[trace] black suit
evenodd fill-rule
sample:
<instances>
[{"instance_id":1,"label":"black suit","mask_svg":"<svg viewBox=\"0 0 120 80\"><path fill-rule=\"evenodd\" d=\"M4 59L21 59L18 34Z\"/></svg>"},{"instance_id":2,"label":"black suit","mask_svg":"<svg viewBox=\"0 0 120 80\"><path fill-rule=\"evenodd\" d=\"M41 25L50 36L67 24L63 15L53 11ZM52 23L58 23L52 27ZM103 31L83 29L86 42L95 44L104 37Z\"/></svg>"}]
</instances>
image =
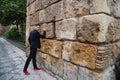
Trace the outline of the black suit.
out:
<instances>
[{"instance_id":1,"label":"black suit","mask_svg":"<svg viewBox=\"0 0 120 80\"><path fill-rule=\"evenodd\" d=\"M28 39L30 46L30 54L26 61L24 68L24 70L27 70L29 64L32 58L33 62L34 69L35 68L37 68L36 61L36 56L37 48L40 48L41 46L40 42L40 38L45 38L46 34L45 30L43 34L44 35L38 34L40 33L36 30L34 30L30 32L30 35Z\"/></svg>"}]
</instances>

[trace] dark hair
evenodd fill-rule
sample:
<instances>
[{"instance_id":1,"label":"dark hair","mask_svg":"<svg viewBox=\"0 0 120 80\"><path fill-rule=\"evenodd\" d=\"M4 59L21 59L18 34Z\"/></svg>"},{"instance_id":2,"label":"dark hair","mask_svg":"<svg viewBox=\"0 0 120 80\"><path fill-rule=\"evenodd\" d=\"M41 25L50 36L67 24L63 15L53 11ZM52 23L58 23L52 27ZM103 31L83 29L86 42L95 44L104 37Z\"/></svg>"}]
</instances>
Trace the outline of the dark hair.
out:
<instances>
[{"instance_id":1,"label":"dark hair","mask_svg":"<svg viewBox=\"0 0 120 80\"><path fill-rule=\"evenodd\" d=\"M42 24L36 24L33 26L40 26L40 28Z\"/></svg>"}]
</instances>

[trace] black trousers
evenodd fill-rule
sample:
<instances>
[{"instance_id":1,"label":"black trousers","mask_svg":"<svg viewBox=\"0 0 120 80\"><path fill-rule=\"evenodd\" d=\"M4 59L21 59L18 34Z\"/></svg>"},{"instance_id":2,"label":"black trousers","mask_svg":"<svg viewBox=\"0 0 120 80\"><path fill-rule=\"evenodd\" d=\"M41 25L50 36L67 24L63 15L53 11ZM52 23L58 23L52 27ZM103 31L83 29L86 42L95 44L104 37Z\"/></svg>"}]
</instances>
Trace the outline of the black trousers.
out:
<instances>
[{"instance_id":1,"label":"black trousers","mask_svg":"<svg viewBox=\"0 0 120 80\"><path fill-rule=\"evenodd\" d=\"M30 48L30 52L29 56L26 61L24 68L24 70L28 70L27 69L32 58L33 63L33 67L36 68L37 68L36 59L37 48Z\"/></svg>"}]
</instances>

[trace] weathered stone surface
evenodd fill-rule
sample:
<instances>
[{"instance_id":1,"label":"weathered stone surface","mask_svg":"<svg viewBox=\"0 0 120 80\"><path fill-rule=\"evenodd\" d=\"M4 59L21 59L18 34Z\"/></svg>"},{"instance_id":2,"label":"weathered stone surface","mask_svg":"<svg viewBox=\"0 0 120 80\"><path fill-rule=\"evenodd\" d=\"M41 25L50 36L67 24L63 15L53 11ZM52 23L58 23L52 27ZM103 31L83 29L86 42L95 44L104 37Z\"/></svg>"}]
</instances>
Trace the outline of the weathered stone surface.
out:
<instances>
[{"instance_id":1,"label":"weathered stone surface","mask_svg":"<svg viewBox=\"0 0 120 80\"><path fill-rule=\"evenodd\" d=\"M110 42L111 41L113 41L120 40L120 20L116 20L112 21L111 23L109 23L106 35L106 40Z\"/></svg>"},{"instance_id":2,"label":"weathered stone surface","mask_svg":"<svg viewBox=\"0 0 120 80\"><path fill-rule=\"evenodd\" d=\"M51 71L55 74L61 77L63 77L63 73L64 65L64 61L59 59L46 54L45 56L44 54L45 59L44 57L44 64L46 68L50 71Z\"/></svg>"},{"instance_id":3,"label":"weathered stone surface","mask_svg":"<svg viewBox=\"0 0 120 80\"><path fill-rule=\"evenodd\" d=\"M51 60L51 64L52 66L51 71L55 74L56 74L61 77L63 77L63 73L64 65L64 61L56 58L53 58L52 56Z\"/></svg>"},{"instance_id":4,"label":"weathered stone surface","mask_svg":"<svg viewBox=\"0 0 120 80\"><path fill-rule=\"evenodd\" d=\"M63 59L69 60L76 64L77 64L93 69L95 69L95 62L96 64L95 60L97 60L95 58L96 50L94 46L93 45L78 43L80 42L72 42L66 41L65 43L64 41L63 48Z\"/></svg>"},{"instance_id":5,"label":"weathered stone surface","mask_svg":"<svg viewBox=\"0 0 120 80\"><path fill-rule=\"evenodd\" d=\"M56 23L56 35L57 39L63 39L76 40L76 24L77 20L74 18L70 18L72 19L66 19L62 21Z\"/></svg>"},{"instance_id":6,"label":"weathered stone surface","mask_svg":"<svg viewBox=\"0 0 120 80\"><path fill-rule=\"evenodd\" d=\"M92 43L96 43L107 42L114 41L120 39L120 33L119 29L120 31L119 24L119 20L116 20L113 18L104 14L97 14L99 15L95 15L85 16L79 19L79 23L77 27L77 35L79 40L84 42L85 41L91 42Z\"/></svg>"},{"instance_id":7,"label":"weathered stone surface","mask_svg":"<svg viewBox=\"0 0 120 80\"><path fill-rule=\"evenodd\" d=\"M42 22L40 23L45 22L46 22L46 15L45 10L41 10L40 12L39 10L39 23Z\"/></svg>"},{"instance_id":8,"label":"weathered stone surface","mask_svg":"<svg viewBox=\"0 0 120 80\"><path fill-rule=\"evenodd\" d=\"M114 69L114 66L109 66L102 74L102 79L99 80L116 80Z\"/></svg>"},{"instance_id":9,"label":"weathered stone surface","mask_svg":"<svg viewBox=\"0 0 120 80\"><path fill-rule=\"evenodd\" d=\"M59 2L48 7L44 10L41 10L39 13L39 22L51 22L49 21L53 20L54 15L56 17L56 21L57 20L63 19L63 15L64 17L63 12L63 1L62 1L60 2Z\"/></svg>"},{"instance_id":10,"label":"weathered stone surface","mask_svg":"<svg viewBox=\"0 0 120 80\"><path fill-rule=\"evenodd\" d=\"M60 58L61 58L62 54L62 42L55 40L51 40L43 39L45 40L41 40L41 51L52 55L53 56Z\"/></svg>"},{"instance_id":11,"label":"weathered stone surface","mask_svg":"<svg viewBox=\"0 0 120 80\"><path fill-rule=\"evenodd\" d=\"M113 67L108 67L106 70L101 73L99 73L89 70L85 68L79 67L78 80L115 80L115 75L114 74Z\"/></svg>"},{"instance_id":12,"label":"weathered stone surface","mask_svg":"<svg viewBox=\"0 0 120 80\"><path fill-rule=\"evenodd\" d=\"M53 24L51 23L47 24L43 24L41 27L46 29L46 38L54 38L55 37Z\"/></svg>"},{"instance_id":13,"label":"weathered stone surface","mask_svg":"<svg viewBox=\"0 0 120 80\"><path fill-rule=\"evenodd\" d=\"M88 15L90 11L91 2L90 2L87 0L64 0L64 14L66 18L74 17L85 16L83 15Z\"/></svg>"},{"instance_id":14,"label":"weathered stone surface","mask_svg":"<svg viewBox=\"0 0 120 80\"><path fill-rule=\"evenodd\" d=\"M27 6L34 1L36 0L27 0Z\"/></svg>"},{"instance_id":15,"label":"weathered stone surface","mask_svg":"<svg viewBox=\"0 0 120 80\"><path fill-rule=\"evenodd\" d=\"M103 80L101 78L102 76L100 75L103 75L89 70L85 68L79 67L78 76L78 80Z\"/></svg>"},{"instance_id":16,"label":"weathered stone surface","mask_svg":"<svg viewBox=\"0 0 120 80\"><path fill-rule=\"evenodd\" d=\"M107 6L107 1L109 0L91 0L92 2L92 7L90 8L90 12L91 14L96 13L104 12L110 14L110 9L108 5Z\"/></svg>"},{"instance_id":17,"label":"weathered stone surface","mask_svg":"<svg viewBox=\"0 0 120 80\"><path fill-rule=\"evenodd\" d=\"M65 62L64 65L64 75L63 79L66 80L77 80L78 72L77 74L78 70L77 66L74 65L68 62Z\"/></svg>"},{"instance_id":18,"label":"weathered stone surface","mask_svg":"<svg viewBox=\"0 0 120 80\"><path fill-rule=\"evenodd\" d=\"M31 5L27 7L27 14L30 15L34 13L35 11L35 2L36 4L35 0Z\"/></svg>"},{"instance_id":19,"label":"weathered stone surface","mask_svg":"<svg viewBox=\"0 0 120 80\"><path fill-rule=\"evenodd\" d=\"M116 17L120 17L120 0L106 0L110 9L112 15Z\"/></svg>"},{"instance_id":20,"label":"weathered stone surface","mask_svg":"<svg viewBox=\"0 0 120 80\"><path fill-rule=\"evenodd\" d=\"M112 44L112 49L113 57L114 61L115 61L120 58L120 41L118 42L116 42Z\"/></svg>"},{"instance_id":21,"label":"weathered stone surface","mask_svg":"<svg viewBox=\"0 0 120 80\"><path fill-rule=\"evenodd\" d=\"M96 64L95 62L96 66L96 69L104 70L104 69L113 64L112 53L112 45L111 44L108 44L104 45L99 45L97 50L96 59Z\"/></svg>"},{"instance_id":22,"label":"weathered stone surface","mask_svg":"<svg viewBox=\"0 0 120 80\"><path fill-rule=\"evenodd\" d=\"M26 43L25 44L26 48L26 52L29 53L29 44L28 39L30 32L30 16L27 16L26 21Z\"/></svg>"},{"instance_id":23,"label":"weathered stone surface","mask_svg":"<svg viewBox=\"0 0 120 80\"><path fill-rule=\"evenodd\" d=\"M39 12L36 13L31 16L31 21L30 19L31 23L30 25L38 24L39 22Z\"/></svg>"},{"instance_id":24,"label":"weathered stone surface","mask_svg":"<svg viewBox=\"0 0 120 80\"><path fill-rule=\"evenodd\" d=\"M60 1L62 0L36 0L36 10L43 9L47 7L56 2Z\"/></svg>"}]
</instances>

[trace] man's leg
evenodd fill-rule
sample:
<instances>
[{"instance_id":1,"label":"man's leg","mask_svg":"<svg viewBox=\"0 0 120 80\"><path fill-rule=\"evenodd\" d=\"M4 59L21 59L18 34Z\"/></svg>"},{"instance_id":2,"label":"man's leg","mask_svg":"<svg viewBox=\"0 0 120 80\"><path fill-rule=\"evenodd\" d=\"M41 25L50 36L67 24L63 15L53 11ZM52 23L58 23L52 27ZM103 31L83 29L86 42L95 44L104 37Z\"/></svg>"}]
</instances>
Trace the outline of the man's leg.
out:
<instances>
[{"instance_id":1,"label":"man's leg","mask_svg":"<svg viewBox=\"0 0 120 80\"><path fill-rule=\"evenodd\" d=\"M27 71L27 69L31 60L33 57L33 51L31 47L30 49L30 53L28 58L27 59L24 67L24 71Z\"/></svg>"},{"instance_id":2,"label":"man's leg","mask_svg":"<svg viewBox=\"0 0 120 80\"><path fill-rule=\"evenodd\" d=\"M33 67L36 68L37 68L36 59L37 48L35 48L34 51L33 60L32 58L33 63Z\"/></svg>"},{"instance_id":3,"label":"man's leg","mask_svg":"<svg viewBox=\"0 0 120 80\"><path fill-rule=\"evenodd\" d=\"M33 64L34 70L40 70L42 68L38 68L36 62L36 60L37 48L33 50L35 50L34 53L35 51L33 58Z\"/></svg>"}]
</instances>

